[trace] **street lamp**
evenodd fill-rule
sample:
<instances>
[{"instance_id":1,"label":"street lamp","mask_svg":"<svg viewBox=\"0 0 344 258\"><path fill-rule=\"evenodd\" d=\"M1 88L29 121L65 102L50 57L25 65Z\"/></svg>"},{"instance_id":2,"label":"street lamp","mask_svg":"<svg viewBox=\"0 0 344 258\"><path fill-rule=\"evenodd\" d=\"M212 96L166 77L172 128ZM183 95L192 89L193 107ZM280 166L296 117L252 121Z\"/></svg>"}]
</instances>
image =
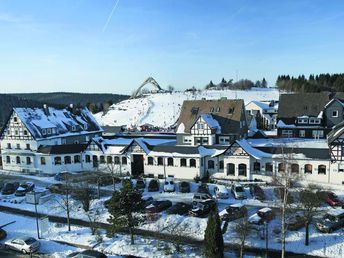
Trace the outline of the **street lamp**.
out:
<instances>
[{"instance_id":1,"label":"street lamp","mask_svg":"<svg viewBox=\"0 0 344 258\"><path fill-rule=\"evenodd\" d=\"M37 204L36 193L34 189L33 191L34 197L35 213L36 220L36 224L37 236L39 240L40 238L39 225L38 221L38 217Z\"/></svg>"}]
</instances>

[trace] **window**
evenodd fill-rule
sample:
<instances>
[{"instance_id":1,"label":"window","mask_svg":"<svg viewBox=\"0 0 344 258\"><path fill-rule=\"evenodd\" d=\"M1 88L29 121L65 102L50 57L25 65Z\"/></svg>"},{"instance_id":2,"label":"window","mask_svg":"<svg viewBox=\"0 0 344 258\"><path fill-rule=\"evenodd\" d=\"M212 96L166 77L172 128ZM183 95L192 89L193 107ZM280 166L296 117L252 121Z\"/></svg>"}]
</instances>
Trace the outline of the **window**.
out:
<instances>
[{"instance_id":1,"label":"window","mask_svg":"<svg viewBox=\"0 0 344 258\"><path fill-rule=\"evenodd\" d=\"M259 172L260 170L260 162L257 162L257 161L253 163L253 170Z\"/></svg>"},{"instance_id":2,"label":"window","mask_svg":"<svg viewBox=\"0 0 344 258\"><path fill-rule=\"evenodd\" d=\"M84 126L84 130L87 130L88 129L88 125L86 123Z\"/></svg>"},{"instance_id":3,"label":"window","mask_svg":"<svg viewBox=\"0 0 344 258\"><path fill-rule=\"evenodd\" d=\"M313 130L312 133L312 137L315 138L323 138L324 136L324 134L322 130Z\"/></svg>"},{"instance_id":4,"label":"window","mask_svg":"<svg viewBox=\"0 0 344 258\"><path fill-rule=\"evenodd\" d=\"M56 133L56 129L54 128L52 128L51 131L52 134L55 134Z\"/></svg>"},{"instance_id":5,"label":"window","mask_svg":"<svg viewBox=\"0 0 344 258\"><path fill-rule=\"evenodd\" d=\"M227 176L230 175L235 175L235 165L232 163L228 163L227 166Z\"/></svg>"},{"instance_id":6,"label":"window","mask_svg":"<svg viewBox=\"0 0 344 258\"><path fill-rule=\"evenodd\" d=\"M173 158L169 157L167 160L167 165L169 166L173 166L174 160L173 162Z\"/></svg>"},{"instance_id":7,"label":"window","mask_svg":"<svg viewBox=\"0 0 344 258\"><path fill-rule=\"evenodd\" d=\"M41 165L46 165L46 161L45 157L41 157L40 159Z\"/></svg>"},{"instance_id":8,"label":"window","mask_svg":"<svg viewBox=\"0 0 344 258\"><path fill-rule=\"evenodd\" d=\"M42 134L45 135L46 135L46 129L42 129Z\"/></svg>"},{"instance_id":9,"label":"window","mask_svg":"<svg viewBox=\"0 0 344 258\"><path fill-rule=\"evenodd\" d=\"M49 129L51 128L47 129L47 134L50 135L51 133L51 129Z\"/></svg>"},{"instance_id":10,"label":"window","mask_svg":"<svg viewBox=\"0 0 344 258\"><path fill-rule=\"evenodd\" d=\"M148 165L153 165L154 164L154 160L153 157L148 157Z\"/></svg>"},{"instance_id":11,"label":"window","mask_svg":"<svg viewBox=\"0 0 344 258\"><path fill-rule=\"evenodd\" d=\"M210 111L212 114L215 110L215 108L213 107L212 108L211 106Z\"/></svg>"},{"instance_id":12,"label":"window","mask_svg":"<svg viewBox=\"0 0 344 258\"><path fill-rule=\"evenodd\" d=\"M105 164L105 156L100 156L100 162L101 164Z\"/></svg>"},{"instance_id":13,"label":"window","mask_svg":"<svg viewBox=\"0 0 344 258\"><path fill-rule=\"evenodd\" d=\"M7 149L11 149L11 143L7 143Z\"/></svg>"},{"instance_id":14,"label":"window","mask_svg":"<svg viewBox=\"0 0 344 258\"><path fill-rule=\"evenodd\" d=\"M291 164L291 172L294 173L299 173L299 165L294 163L295 164Z\"/></svg>"},{"instance_id":15,"label":"window","mask_svg":"<svg viewBox=\"0 0 344 258\"><path fill-rule=\"evenodd\" d=\"M268 172L273 172L273 167L272 163L266 163L265 166L265 171Z\"/></svg>"},{"instance_id":16,"label":"window","mask_svg":"<svg viewBox=\"0 0 344 258\"><path fill-rule=\"evenodd\" d=\"M246 164L239 164L238 169L239 176L246 176L247 168Z\"/></svg>"},{"instance_id":17,"label":"window","mask_svg":"<svg viewBox=\"0 0 344 258\"><path fill-rule=\"evenodd\" d=\"M64 159L64 163L67 164L71 164L71 157L69 156L65 156Z\"/></svg>"},{"instance_id":18,"label":"window","mask_svg":"<svg viewBox=\"0 0 344 258\"><path fill-rule=\"evenodd\" d=\"M198 123L197 125L197 129L203 129L203 124L202 123Z\"/></svg>"},{"instance_id":19,"label":"window","mask_svg":"<svg viewBox=\"0 0 344 258\"><path fill-rule=\"evenodd\" d=\"M86 163L90 163L91 161L90 155L86 155L85 157L85 161Z\"/></svg>"},{"instance_id":20,"label":"window","mask_svg":"<svg viewBox=\"0 0 344 258\"><path fill-rule=\"evenodd\" d=\"M299 133L299 137L300 137L304 138L305 136L305 130L300 130Z\"/></svg>"},{"instance_id":21,"label":"window","mask_svg":"<svg viewBox=\"0 0 344 258\"><path fill-rule=\"evenodd\" d=\"M30 150L30 144L26 144L26 150Z\"/></svg>"},{"instance_id":22,"label":"window","mask_svg":"<svg viewBox=\"0 0 344 258\"><path fill-rule=\"evenodd\" d=\"M116 164L120 164L120 158L117 156L115 156L114 159L114 163Z\"/></svg>"},{"instance_id":23,"label":"window","mask_svg":"<svg viewBox=\"0 0 344 258\"><path fill-rule=\"evenodd\" d=\"M9 164L11 163L10 156L6 156L6 163Z\"/></svg>"},{"instance_id":24,"label":"window","mask_svg":"<svg viewBox=\"0 0 344 258\"><path fill-rule=\"evenodd\" d=\"M158 164L159 166L163 165L163 158L162 157L158 157Z\"/></svg>"},{"instance_id":25,"label":"window","mask_svg":"<svg viewBox=\"0 0 344 258\"><path fill-rule=\"evenodd\" d=\"M61 157L58 156L54 158L54 161L55 165L61 165Z\"/></svg>"},{"instance_id":26,"label":"window","mask_svg":"<svg viewBox=\"0 0 344 258\"><path fill-rule=\"evenodd\" d=\"M214 169L214 161L212 160L208 160L208 169Z\"/></svg>"},{"instance_id":27,"label":"window","mask_svg":"<svg viewBox=\"0 0 344 258\"><path fill-rule=\"evenodd\" d=\"M234 112L234 108L232 107L230 108L229 108L228 112L229 114L233 114Z\"/></svg>"},{"instance_id":28,"label":"window","mask_svg":"<svg viewBox=\"0 0 344 258\"><path fill-rule=\"evenodd\" d=\"M282 130L282 137L284 137L289 138L293 136L293 131L291 130Z\"/></svg>"},{"instance_id":29,"label":"window","mask_svg":"<svg viewBox=\"0 0 344 258\"><path fill-rule=\"evenodd\" d=\"M72 129L72 131L76 131L76 128L73 124Z\"/></svg>"},{"instance_id":30,"label":"window","mask_svg":"<svg viewBox=\"0 0 344 258\"><path fill-rule=\"evenodd\" d=\"M110 164L112 163L112 156L107 156L107 163Z\"/></svg>"},{"instance_id":31,"label":"window","mask_svg":"<svg viewBox=\"0 0 344 258\"><path fill-rule=\"evenodd\" d=\"M318 174L324 174L325 176L326 172L326 166L324 165L319 165L318 168Z\"/></svg>"},{"instance_id":32,"label":"window","mask_svg":"<svg viewBox=\"0 0 344 258\"><path fill-rule=\"evenodd\" d=\"M122 157L122 165L127 165L127 158L126 157Z\"/></svg>"},{"instance_id":33,"label":"window","mask_svg":"<svg viewBox=\"0 0 344 258\"><path fill-rule=\"evenodd\" d=\"M190 167L196 167L196 160L194 159L190 159Z\"/></svg>"},{"instance_id":34,"label":"window","mask_svg":"<svg viewBox=\"0 0 344 258\"><path fill-rule=\"evenodd\" d=\"M220 112L220 107L217 107L216 110L216 112Z\"/></svg>"},{"instance_id":35,"label":"window","mask_svg":"<svg viewBox=\"0 0 344 258\"><path fill-rule=\"evenodd\" d=\"M304 173L307 173L312 174L312 165L310 164L306 164L304 167Z\"/></svg>"},{"instance_id":36,"label":"window","mask_svg":"<svg viewBox=\"0 0 344 258\"><path fill-rule=\"evenodd\" d=\"M280 163L278 166L278 172L285 172L285 164L284 163Z\"/></svg>"},{"instance_id":37,"label":"window","mask_svg":"<svg viewBox=\"0 0 344 258\"><path fill-rule=\"evenodd\" d=\"M16 163L19 164L21 163L21 160L19 156L16 156Z\"/></svg>"},{"instance_id":38,"label":"window","mask_svg":"<svg viewBox=\"0 0 344 258\"><path fill-rule=\"evenodd\" d=\"M18 121L17 117L12 118L14 119L14 122L18 122Z\"/></svg>"},{"instance_id":39,"label":"window","mask_svg":"<svg viewBox=\"0 0 344 258\"><path fill-rule=\"evenodd\" d=\"M197 115L199 110L199 108L197 107L193 107L191 110L192 115Z\"/></svg>"},{"instance_id":40,"label":"window","mask_svg":"<svg viewBox=\"0 0 344 258\"><path fill-rule=\"evenodd\" d=\"M332 113L332 117L338 117L338 110L334 110Z\"/></svg>"},{"instance_id":41,"label":"window","mask_svg":"<svg viewBox=\"0 0 344 258\"><path fill-rule=\"evenodd\" d=\"M20 144L18 144L20 143L16 144L16 149L20 149Z\"/></svg>"},{"instance_id":42,"label":"window","mask_svg":"<svg viewBox=\"0 0 344 258\"><path fill-rule=\"evenodd\" d=\"M186 160L187 159L184 158L180 159L180 167L186 167Z\"/></svg>"},{"instance_id":43,"label":"window","mask_svg":"<svg viewBox=\"0 0 344 258\"><path fill-rule=\"evenodd\" d=\"M74 163L80 163L80 155L75 155L74 158Z\"/></svg>"},{"instance_id":44,"label":"window","mask_svg":"<svg viewBox=\"0 0 344 258\"><path fill-rule=\"evenodd\" d=\"M222 160L220 161L219 162L219 169L222 170L224 169L224 161Z\"/></svg>"},{"instance_id":45,"label":"window","mask_svg":"<svg viewBox=\"0 0 344 258\"><path fill-rule=\"evenodd\" d=\"M31 158L30 157L26 157L26 164L29 165L31 164Z\"/></svg>"},{"instance_id":46,"label":"window","mask_svg":"<svg viewBox=\"0 0 344 258\"><path fill-rule=\"evenodd\" d=\"M23 132L26 137L28 134L27 130L24 130Z\"/></svg>"}]
</instances>

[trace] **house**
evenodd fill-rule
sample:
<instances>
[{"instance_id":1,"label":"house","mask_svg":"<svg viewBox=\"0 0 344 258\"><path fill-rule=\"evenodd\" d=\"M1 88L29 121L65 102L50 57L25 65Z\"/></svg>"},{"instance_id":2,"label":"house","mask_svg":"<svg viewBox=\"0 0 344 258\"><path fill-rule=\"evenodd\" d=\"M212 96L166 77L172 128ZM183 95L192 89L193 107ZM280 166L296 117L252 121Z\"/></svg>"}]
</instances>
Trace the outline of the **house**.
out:
<instances>
[{"instance_id":1,"label":"house","mask_svg":"<svg viewBox=\"0 0 344 258\"><path fill-rule=\"evenodd\" d=\"M62 170L79 171L83 171L83 158L81 154L87 146L87 143L94 137L100 135L103 131L87 108L78 108L73 106L63 109L56 109L45 105L41 108L14 108L10 116L0 134L3 169L8 170L35 173L55 173Z\"/></svg>"},{"instance_id":2,"label":"house","mask_svg":"<svg viewBox=\"0 0 344 258\"><path fill-rule=\"evenodd\" d=\"M245 107L246 110L249 115L255 118L259 129L272 130L276 128L277 119L278 105L278 101L270 100L272 101L252 101L248 103ZM259 121L256 120L261 120Z\"/></svg>"},{"instance_id":3,"label":"house","mask_svg":"<svg viewBox=\"0 0 344 258\"><path fill-rule=\"evenodd\" d=\"M218 144L227 145L235 141L235 140L247 137L248 128L244 103L242 99L236 100L228 100L226 97L218 100L200 100L184 101L181 109L181 113L177 123L176 131L177 139L177 145L186 145L190 146L207 145L214 145Z\"/></svg>"}]
</instances>

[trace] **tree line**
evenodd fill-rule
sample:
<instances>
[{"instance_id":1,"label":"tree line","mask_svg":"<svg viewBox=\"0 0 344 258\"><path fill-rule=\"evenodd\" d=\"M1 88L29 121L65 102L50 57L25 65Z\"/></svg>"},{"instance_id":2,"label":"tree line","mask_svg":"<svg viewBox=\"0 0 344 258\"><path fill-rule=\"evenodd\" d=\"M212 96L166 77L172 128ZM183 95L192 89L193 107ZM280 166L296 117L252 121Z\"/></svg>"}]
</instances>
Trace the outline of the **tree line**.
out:
<instances>
[{"instance_id":1,"label":"tree line","mask_svg":"<svg viewBox=\"0 0 344 258\"><path fill-rule=\"evenodd\" d=\"M214 84L211 80L205 87L205 89L209 90L213 89L218 90L231 89L244 90L248 90L252 88L252 87L263 88L267 88L268 84L265 78L261 80L256 80L258 81L254 82L248 79L242 79L236 82L233 81L233 79L229 79L227 82L223 77L221 81L219 84Z\"/></svg>"},{"instance_id":2,"label":"tree line","mask_svg":"<svg viewBox=\"0 0 344 258\"><path fill-rule=\"evenodd\" d=\"M299 75L298 77L294 77L289 75L279 75L276 81L276 85L280 91L281 90L291 92L319 92L323 91L340 92L344 92L344 73L338 74L331 74L328 73L324 74L315 75L311 74L308 78L304 75Z\"/></svg>"}]
</instances>

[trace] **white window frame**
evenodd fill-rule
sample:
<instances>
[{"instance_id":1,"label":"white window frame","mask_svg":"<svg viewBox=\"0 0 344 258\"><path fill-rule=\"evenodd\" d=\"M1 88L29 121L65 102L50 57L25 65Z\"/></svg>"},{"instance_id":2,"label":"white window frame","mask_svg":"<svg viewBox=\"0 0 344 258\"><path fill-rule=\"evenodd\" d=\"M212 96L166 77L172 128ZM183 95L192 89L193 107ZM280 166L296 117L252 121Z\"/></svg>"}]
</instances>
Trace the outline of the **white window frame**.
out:
<instances>
[{"instance_id":1,"label":"white window frame","mask_svg":"<svg viewBox=\"0 0 344 258\"><path fill-rule=\"evenodd\" d=\"M338 110L334 110L333 112L332 110L332 117L338 117L339 113Z\"/></svg>"},{"instance_id":2,"label":"white window frame","mask_svg":"<svg viewBox=\"0 0 344 258\"><path fill-rule=\"evenodd\" d=\"M299 137L304 138L305 136L305 130L299 130Z\"/></svg>"}]
</instances>

